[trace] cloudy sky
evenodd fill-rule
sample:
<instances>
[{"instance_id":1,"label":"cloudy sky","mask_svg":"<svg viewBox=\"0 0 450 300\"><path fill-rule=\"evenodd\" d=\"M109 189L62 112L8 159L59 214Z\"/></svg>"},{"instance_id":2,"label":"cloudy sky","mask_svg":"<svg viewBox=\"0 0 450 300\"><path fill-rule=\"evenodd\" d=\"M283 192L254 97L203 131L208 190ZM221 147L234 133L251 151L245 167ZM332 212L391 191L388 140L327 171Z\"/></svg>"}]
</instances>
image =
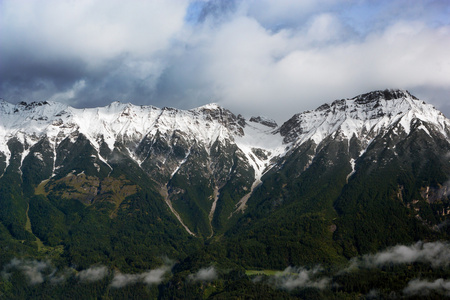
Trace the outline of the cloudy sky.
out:
<instances>
[{"instance_id":1,"label":"cloudy sky","mask_svg":"<svg viewBox=\"0 0 450 300\"><path fill-rule=\"evenodd\" d=\"M340 98L347 98L376 89L395 88L408 89L411 93L433 104L450 117L450 1L366 0L156 0L149 1L94 0L0 0L0 97L10 102L49 100L63 102L78 108L106 105L115 100L137 104L149 104L161 107L168 106L187 109L214 102L244 116L265 115L282 121L297 113Z\"/></svg>"}]
</instances>

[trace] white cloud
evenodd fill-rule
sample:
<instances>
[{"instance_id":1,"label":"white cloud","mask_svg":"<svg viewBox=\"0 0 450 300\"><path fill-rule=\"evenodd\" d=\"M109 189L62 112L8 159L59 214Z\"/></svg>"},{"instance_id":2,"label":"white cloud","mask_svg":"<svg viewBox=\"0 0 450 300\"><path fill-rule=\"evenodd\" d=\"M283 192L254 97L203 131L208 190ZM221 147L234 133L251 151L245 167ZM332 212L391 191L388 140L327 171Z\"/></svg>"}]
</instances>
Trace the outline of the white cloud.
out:
<instances>
[{"instance_id":1,"label":"white cloud","mask_svg":"<svg viewBox=\"0 0 450 300\"><path fill-rule=\"evenodd\" d=\"M143 282L150 285L153 284L159 284L164 279L164 275L169 271L170 271L170 267L165 266L167 267L162 267L157 269L151 270L148 272L144 273L142 278Z\"/></svg>"},{"instance_id":2,"label":"white cloud","mask_svg":"<svg viewBox=\"0 0 450 300\"><path fill-rule=\"evenodd\" d=\"M169 85L185 87L183 80L190 86L200 87L206 95L237 113L259 113L284 120L296 112L315 108L325 102L340 98L351 97L374 89L397 88L410 89L412 93L423 86L446 87L450 88L450 59L447 52L450 47L450 27L429 28L424 22L399 21L364 37L352 36L352 30L343 25L337 14L329 13L315 14L302 28L288 28L274 32L266 28L254 18L245 14L237 14L217 27L202 26L200 38L190 45L189 51L180 53L180 58L173 74L184 74L183 69L195 70L195 76L190 72L189 79L174 76L169 79Z\"/></svg>"},{"instance_id":3,"label":"white cloud","mask_svg":"<svg viewBox=\"0 0 450 300\"><path fill-rule=\"evenodd\" d=\"M344 30L340 21L335 15L328 13L323 13L313 18L313 19L307 31L306 37L310 40L316 42L325 42L334 41L341 37Z\"/></svg>"},{"instance_id":4,"label":"white cloud","mask_svg":"<svg viewBox=\"0 0 450 300\"><path fill-rule=\"evenodd\" d=\"M115 274L113 279L111 283L111 286L115 288L121 288L131 284L134 284L141 280L142 276L142 274L123 274L119 272Z\"/></svg>"},{"instance_id":5,"label":"white cloud","mask_svg":"<svg viewBox=\"0 0 450 300\"><path fill-rule=\"evenodd\" d=\"M89 0L73 1L68 0L28 1L26 5L20 2L7 0L2 2L2 26L9 29L2 34L3 47L11 51L15 50L18 45L33 46L33 50L42 55L67 55L71 57L81 57L88 60L92 66L102 63L120 54L127 54L138 57L148 57L158 51L163 50L170 45L170 40L182 27L184 23L184 17L188 2L179 0L167 1L135 1L125 4L120 0L102 1L93 1ZM20 39L14 38L21 35ZM45 49L45 53L40 52Z\"/></svg>"},{"instance_id":6,"label":"white cloud","mask_svg":"<svg viewBox=\"0 0 450 300\"><path fill-rule=\"evenodd\" d=\"M432 281L416 279L409 282L407 286L403 289L403 293L409 296L416 295L420 295L424 296L429 294L432 291L445 296L450 297L450 281L442 278Z\"/></svg>"},{"instance_id":7,"label":"white cloud","mask_svg":"<svg viewBox=\"0 0 450 300\"><path fill-rule=\"evenodd\" d=\"M274 276L275 285L286 290L290 291L297 288L304 288L309 287L321 289L328 287L330 283L330 279L327 277L320 277L320 268L318 267L308 270L309 269L288 267L282 272Z\"/></svg>"},{"instance_id":8,"label":"white cloud","mask_svg":"<svg viewBox=\"0 0 450 300\"><path fill-rule=\"evenodd\" d=\"M20 270L28 279L30 284L33 285L42 283L48 278L52 278L56 270L52 267L50 261L42 261L13 258L9 264L5 265L4 269L1 274L5 277L9 277L9 270Z\"/></svg>"},{"instance_id":9,"label":"white cloud","mask_svg":"<svg viewBox=\"0 0 450 300\"><path fill-rule=\"evenodd\" d=\"M450 86L450 58L446 53L450 46L450 35L446 30L436 31L423 28L416 24L396 24L382 34L370 36L362 42L337 44L327 47L293 50L277 61L267 64L260 64L251 57L234 64L232 72L223 67L218 73L225 83L226 78L231 78L225 92L227 102L233 102L237 110L237 103L245 103L245 109L249 110L253 107L266 107L264 114L279 109L280 102L285 105L283 116L293 109L300 111L313 108L324 102L330 101L336 98L352 97L361 92L384 88L397 87L411 89L421 85L433 85ZM253 63L264 67L250 68L256 72L254 76L242 67ZM287 44L294 41L285 37L281 42ZM266 59L270 61L270 57L267 52Z\"/></svg>"},{"instance_id":10,"label":"white cloud","mask_svg":"<svg viewBox=\"0 0 450 300\"><path fill-rule=\"evenodd\" d=\"M204 268L203 268L199 270L195 273L188 276L188 279L194 281L212 281L218 278L218 275L216 270L214 266L210 266L212 267Z\"/></svg>"},{"instance_id":11,"label":"white cloud","mask_svg":"<svg viewBox=\"0 0 450 300\"><path fill-rule=\"evenodd\" d=\"M429 264L434 267L446 267L450 265L450 245L446 242L432 242L428 243L418 242L410 246L400 245L386 249L387 250L373 254L364 255L362 258L353 258L351 264L347 270L351 270L357 267L377 267L392 263L395 264L405 264L419 262Z\"/></svg>"},{"instance_id":12,"label":"white cloud","mask_svg":"<svg viewBox=\"0 0 450 300\"><path fill-rule=\"evenodd\" d=\"M32 260L13 258L9 264L5 265L1 273L4 278L8 278L13 270L17 270L23 273L31 285L40 284L46 281L56 284L60 283L72 276L83 282L93 282L101 280L108 276L110 273L107 267L102 265L94 266L79 272L75 275L74 269L67 269L60 271L53 267L50 261L44 261ZM171 271L171 266L167 265L164 265L158 268L150 270L146 272L134 274L125 274L118 272L115 273L110 285L115 288L119 288L139 282L150 285L157 285L163 281L167 273ZM167 260L167 263L172 263L171 261Z\"/></svg>"},{"instance_id":13,"label":"white cloud","mask_svg":"<svg viewBox=\"0 0 450 300\"><path fill-rule=\"evenodd\" d=\"M78 278L82 281L86 281L93 282L101 280L107 276L109 272L106 266L94 266L84 270L80 271L77 275Z\"/></svg>"},{"instance_id":14,"label":"white cloud","mask_svg":"<svg viewBox=\"0 0 450 300\"><path fill-rule=\"evenodd\" d=\"M123 274L119 272L115 274L111 283L111 286L115 288L121 288L131 284L134 284L140 282L151 285L155 284L156 285L160 283L164 280L164 276L170 271L171 267L169 266L162 266L162 267L148 271L143 273L133 274Z\"/></svg>"},{"instance_id":15,"label":"white cloud","mask_svg":"<svg viewBox=\"0 0 450 300\"><path fill-rule=\"evenodd\" d=\"M50 97L49 101L64 102L69 102L69 101L74 99L78 92L85 88L86 84L85 80L81 80L76 82L75 83L71 88L64 92L61 92L57 93Z\"/></svg>"}]
</instances>

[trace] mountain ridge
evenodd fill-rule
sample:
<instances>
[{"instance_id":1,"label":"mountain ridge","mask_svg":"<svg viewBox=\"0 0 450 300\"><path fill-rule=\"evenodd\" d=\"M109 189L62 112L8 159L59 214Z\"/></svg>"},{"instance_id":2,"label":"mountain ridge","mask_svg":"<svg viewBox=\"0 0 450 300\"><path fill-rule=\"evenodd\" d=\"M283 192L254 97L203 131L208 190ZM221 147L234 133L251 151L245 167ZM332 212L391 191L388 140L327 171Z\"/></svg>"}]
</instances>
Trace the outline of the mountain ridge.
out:
<instances>
[{"instance_id":1,"label":"mountain ridge","mask_svg":"<svg viewBox=\"0 0 450 300\"><path fill-rule=\"evenodd\" d=\"M63 178L73 173L102 178L109 177L120 160L127 159L148 176L150 180L160 187L160 192L169 208L189 234L195 234L194 226L200 226L197 232L212 237L214 225L221 229L229 220L245 213L247 202L269 172L276 172L302 148L308 148L300 160L306 159L300 172L307 170L330 141L346 141L349 153L347 180L356 172L358 161L374 140L389 134L408 136L413 127L430 135L439 135L448 142L450 134L450 121L432 106L416 98L407 91L399 90L384 90L371 92L347 99L337 100L321 105L317 109L296 114L280 126L270 119L263 117L253 117L248 120L214 103L187 110L149 106L137 106L130 103L113 102L105 107L78 109L56 102L39 102L11 104L4 101L0 102L0 177L4 174L13 160L20 156L17 172L24 172L24 163L33 162L48 171L39 175L42 181L53 179L53 186ZM90 157L82 165L71 157L72 153L78 153L82 148ZM189 206L204 218L203 224L197 224L201 220L182 214ZM86 194L87 204L95 199L95 194ZM35 188L41 183L35 182Z\"/></svg>"},{"instance_id":2,"label":"mountain ridge","mask_svg":"<svg viewBox=\"0 0 450 300\"><path fill-rule=\"evenodd\" d=\"M347 99L338 100L321 105L317 109L296 114L278 127L273 120L265 120L260 117L253 117L248 121L240 115L237 116L215 103L188 110L182 110L165 107L161 109L151 106L137 106L130 103L121 103L116 101L106 106L97 108L76 109L57 102L39 102L11 104L3 100L0 104L0 112L2 116L0 136L0 151L8 156L8 149L5 145L7 139L15 135L26 146L32 146L36 139L45 135L50 136L56 144L60 141L57 136L68 135L76 131L85 134L96 149L100 148L99 134L112 151L117 138L129 137L137 139L160 132L172 130L188 131L190 135L198 136L210 146L218 138L231 138L244 136L245 126L252 126L266 133L273 129L270 134L275 135L280 134L283 138L282 144L287 145L295 141L298 145L308 139L313 139L317 144L338 129L348 138L357 133L354 129L379 130L405 117L405 111L410 113L409 118L402 121L402 126L408 132L411 119L419 117L422 121L431 122L440 126L440 130L448 136L448 119L434 108L403 90L386 90L371 92ZM383 124L378 124L378 128L373 128L374 122L369 121L381 119ZM214 119L218 121L212 131L208 122L214 122ZM200 125L201 129L189 132L189 127L194 127ZM186 125L186 118L194 119L195 125L191 122ZM100 123L104 128L93 126L93 122ZM389 103L399 99L404 99L395 105ZM267 126L267 130L258 127L256 124ZM26 133L35 138L26 140ZM231 132L226 132L217 123L222 125ZM139 122L133 122L132 118L138 118ZM382 117L389 113L388 120ZM278 148L283 147L278 143Z\"/></svg>"}]
</instances>

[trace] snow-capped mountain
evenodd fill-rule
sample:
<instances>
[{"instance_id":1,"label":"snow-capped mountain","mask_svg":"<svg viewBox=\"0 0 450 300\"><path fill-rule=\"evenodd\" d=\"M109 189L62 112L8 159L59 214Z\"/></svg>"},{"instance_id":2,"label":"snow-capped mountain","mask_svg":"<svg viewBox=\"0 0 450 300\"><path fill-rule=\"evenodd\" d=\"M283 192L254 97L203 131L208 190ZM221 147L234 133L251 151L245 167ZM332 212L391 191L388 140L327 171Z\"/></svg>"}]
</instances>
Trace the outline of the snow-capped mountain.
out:
<instances>
[{"instance_id":1,"label":"snow-capped mountain","mask_svg":"<svg viewBox=\"0 0 450 300\"><path fill-rule=\"evenodd\" d=\"M24 162L32 161L41 167L39 180L56 180L69 174L77 174L84 173L90 176L104 177L114 171L114 165L118 163L118 157L123 156L129 159L148 175L159 187L173 213L182 221L176 211L179 195L184 195L185 189L180 188L187 180L192 187L198 182L207 187L209 196L196 206L202 207L198 213L207 215L212 222L221 188L237 180L242 181L235 189L239 198L235 202L249 193L254 183L258 183L262 175L274 162L273 158L285 152L281 135L273 132L273 123L264 122L262 118L254 118L256 121L246 121L241 115L237 116L215 104L211 104L186 111L170 108L161 109L150 106L138 106L115 102L106 107L86 109L77 109L58 103L47 102L10 104L3 101L0 105L0 177L16 158L17 163L12 165L20 172L25 171ZM96 190L79 199L90 203L95 197ZM85 147L89 148L83 156L72 157L74 153ZM203 229L212 233L210 224L203 224ZM182 179L174 180L175 175ZM204 183L200 178L207 179Z\"/></svg>"},{"instance_id":2,"label":"snow-capped mountain","mask_svg":"<svg viewBox=\"0 0 450 300\"><path fill-rule=\"evenodd\" d=\"M113 200L104 188L109 177L119 178L125 164L142 178L155 185L173 214L190 234L210 236L227 225L229 221L245 212L248 201L256 187L264 184L264 174L280 172L290 164L294 164L299 176L326 155L324 149L344 147L345 157L346 181L357 171L358 165L370 156L366 152L378 142L390 138L386 147L392 148L414 132L423 132L432 139L437 138L449 144L450 122L445 116L430 105L401 90L386 90L372 92L349 99L338 100L321 106L315 110L297 114L280 126L268 118L254 116L248 120L214 103L190 110L133 105L116 102L101 108L76 109L60 103L46 102L10 104L4 101L0 101L0 177L7 172L18 172L31 187L52 190L63 183L77 191L70 194L60 194L61 197L73 197L87 204L104 199L115 202L119 210L120 202L136 189L123 192L120 200ZM83 178L82 188L70 180L71 176ZM328 164L336 163L329 157Z\"/></svg>"},{"instance_id":3,"label":"snow-capped mountain","mask_svg":"<svg viewBox=\"0 0 450 300\"><path fill-rule=\"evenodd\" d=\"M372 138L395 127L409 135L413 123L419 121L432 125L437 132L441 132L445 137L449 138L449 120L432 106L416 98L406 91L393 90L371 92L349 99L337 100L331 103L323 105L313 111L309 111L297 114L277 130L283 135L285 143L294 142L298 145L308 140L312 140L317 144L332 135L337 138L350 140L353 136L367 144ZM428 131L425 127L421 127L424 131Z\"/></svg>"},{"instance_id":4,"label":"snow-capped mountain","mask_svg":"<svg viewBox=\"0 0 450 300\"><path fill-rule=\"evenodd\" d=\"M261 117L249 122L239 115L238 117L214 103L186 111L170 108L161 109L151 106L138 106L116 102L105 107L85 109L76 109L60 103L50 102L35 102L28 104L24 102L14 105L1 100L0 105L0 151L6 158L7 166L11 153L7 145L9 139L16 138L24 145L22 160L26 157L29 149L41 139L46 138L54 150L68 137L73 141L79 134L83 134L98 152L103 143L112 151L117 143L123 143L130 156L140 164L146 159L142 143L149 140L153 141L157 135L170 144L173 139L174 147L181 137L189 146L196 143L201 145L209 153L215 142L225 143L227 141L237 144L246 156L258 169L263 168L269 159L281 152L283 147L280 137L275 134L271 133L272 126L259 121ZM274 153L266 159L262 160L252 155L252 148L260 148L264 151ZM175 170L169 169L172 175Z\"/></svg>"},{"instance_id":5,"label":"snow-capped mountain","mask_svg":"<svg viewBox=\"0 0 450 300\"><path fill-rule=\"evenodd\" d=\"M190 144L197 143L202 145L209 153L215 142L224 143L228 141L237 145L251 165L255 172L255 179L259 180L270 165L270 160L285 154L286 150L310 140L314 141L317 145L329 136L350 140L353 136L367 145L374 137L394 127L409 134L412 124L419 121L432 125L435 131L449 137L449 120L432 106L414 97L406 91L394 90L372 92L349 99L338 100L321 106L315 110L297 114L281 126L277 126L276 122L263 117L255 117L245 120L241 115L237 116L216 104L210 104L187 111L170 108L158 108L151 106L139 106L114 102L106 107L82 109L78 109L56 102L35 102L28 104L24 102L14 105L0 99L0 152L5 156L7 166L11 154L6 143L12 138L16 138L24 145L23 160L31 147L43 138L47 138L54 149L66 138L75 139L79 133L85 135L94 148L98 151L103 143L112 151L117 143L124 143L131 157L141 165L147 153L142 153L142 142L160 135L169 143L173 139L179 139L177 133ZM429 134L428 130L423 124L420 128Z\"/></svg>"}]
</instances>

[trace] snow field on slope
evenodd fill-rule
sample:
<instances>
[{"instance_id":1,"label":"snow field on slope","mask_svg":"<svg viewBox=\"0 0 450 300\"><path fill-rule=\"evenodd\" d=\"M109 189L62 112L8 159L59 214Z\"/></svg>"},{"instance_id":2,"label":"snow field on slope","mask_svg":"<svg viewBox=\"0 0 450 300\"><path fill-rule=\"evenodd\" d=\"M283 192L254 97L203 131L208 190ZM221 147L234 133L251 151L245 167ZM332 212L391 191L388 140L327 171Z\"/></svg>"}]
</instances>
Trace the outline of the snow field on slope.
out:
<instances>
[{"instance_id":1,"label":"snow field on slope","mask_svg":"<svg viewBox=\"0 0 450 300\"><path fill-rule=\"evenodd\" d=\"M256 122L247 121L243 135L237 133L235 128L229 128L221 123L220 119L227 112L214 103L190 110L181 110L170 108L158 108L151 106L139 106L114 102L107 106L96 108L76 109L60 103L50 102L44 105L31 104L27 105L19 104L15 105L0 100L0 152L5 153L8 164L11 154L6 143L10 138L15 137L26 146L26 151L44 136L47 136L54 151L58 144L68 136L73 142L77 133L83 133L98 151L103 140L111 150L118 139L126 139L133 142L129 145L138 145L146 135L151 139L159 132L169 143L174 133L178 131L190 144L196 142L205 146L208 152L215 140L235 142L245 155L255 171L255 180L259 180L269 165L272 158L285 155L289 145L283 143L283 137L274 129ZM318 109L301 113L295 116L300 120L298 128L293 129L299 132L294 143L297 147L311 138L317 145L330 135L336 138L350 138L354 135L367 146L374 136L398 124L402 126L407 135L410 131L411 122L416 119L432 124L445 134L450 125L449 120L432 106L408 96L395 100L378 99L376 107L374 103L359 103L357 97L343 101L336 101L328 105L328 109ZM254 148L264 150L267 159L260 158L252 152ZM129 148L129 153L133 158L135 149ZM209 112L214 112L219 118L213 118Z\"/></svg>"}]
</instances>

